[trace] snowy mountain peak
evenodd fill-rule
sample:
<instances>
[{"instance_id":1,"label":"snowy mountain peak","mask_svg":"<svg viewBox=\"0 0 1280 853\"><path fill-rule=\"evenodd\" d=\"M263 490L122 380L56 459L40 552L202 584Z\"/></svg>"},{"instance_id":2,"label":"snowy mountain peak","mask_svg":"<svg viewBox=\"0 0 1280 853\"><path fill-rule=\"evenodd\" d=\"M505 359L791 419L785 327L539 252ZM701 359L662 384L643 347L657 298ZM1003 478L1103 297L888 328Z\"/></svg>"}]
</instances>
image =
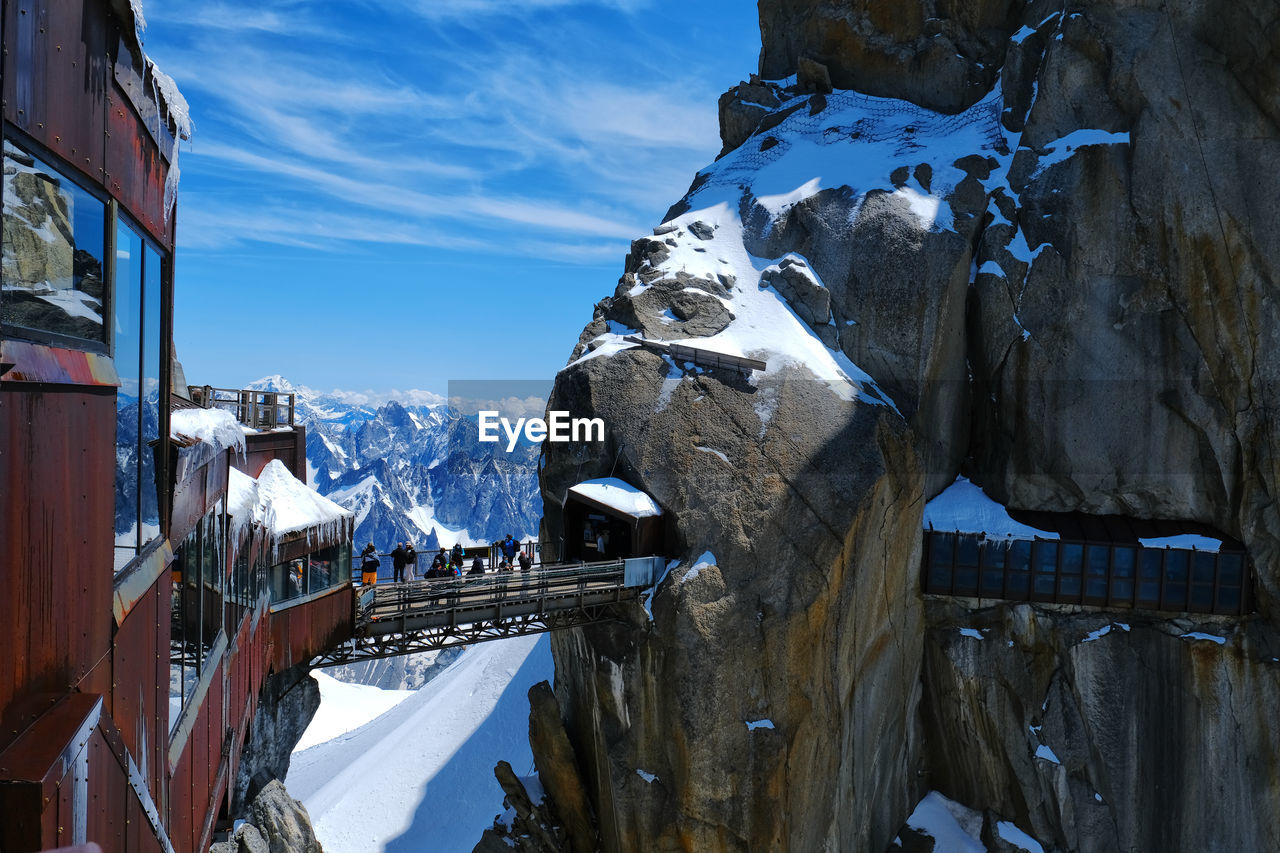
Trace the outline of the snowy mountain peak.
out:
<instances>
[{"instance_id":1,"label":"snowy mountain peak","mask_svg":"<svg viewBox=\"0 0 1280 853\"><path fill-rule=\"evenodd\" d=\"M259 379L244 386L248 390L267 391L283 393L299 393L303 390L295 386L286 378L278 374L274 374Z\"/></svg>"},{"instance_id":2,"label":"snowy mountain peak","mask_svg":"<svg viewBox=\"0 0 1280 853\"><path fill-rule=\"evenodd\" d=\"M407 397L371 402L369 394L337 391L322 394L274 374L249 383L247 389L296 394L297 421L307 428L308 480L316 490L356 514L356 539L388 550L398 541L414 540L420 549L461 541L468 545L494 541L509 531L531 536L537 532L543 508L537 482L538 447L523 443L510 454L497 444L480 444L475 421L452 413L439 396L407 391Z\"/></svg>"}]
</instances>

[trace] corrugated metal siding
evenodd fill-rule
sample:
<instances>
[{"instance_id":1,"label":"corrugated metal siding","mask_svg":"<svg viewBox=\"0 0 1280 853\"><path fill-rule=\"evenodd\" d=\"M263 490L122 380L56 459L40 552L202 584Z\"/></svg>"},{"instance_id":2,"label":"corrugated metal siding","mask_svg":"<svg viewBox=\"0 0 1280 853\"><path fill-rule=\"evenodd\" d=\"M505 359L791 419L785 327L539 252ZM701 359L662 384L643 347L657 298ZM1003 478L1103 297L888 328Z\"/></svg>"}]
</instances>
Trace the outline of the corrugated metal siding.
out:
<instances>
[{"instance_id":1,"label":"corrugated metal siding","mask_svg":"<svg viewBox=\"0 0 1280 853\"><path fill-rule=\"evenodd\" d=\"M110 649L115 405L111 390L5 384L0 387L0 494L13 497L0 502L0 565L4 565L7 593L0 597L0 625L6 626L8 651L0 657L0 707L5 707L18 695L37 692L63 692L77 686L84 692L110 692L109 669L93 670ZM106 440L86 441L88 436L104 436Z\"/></svg>"}]
</instances>

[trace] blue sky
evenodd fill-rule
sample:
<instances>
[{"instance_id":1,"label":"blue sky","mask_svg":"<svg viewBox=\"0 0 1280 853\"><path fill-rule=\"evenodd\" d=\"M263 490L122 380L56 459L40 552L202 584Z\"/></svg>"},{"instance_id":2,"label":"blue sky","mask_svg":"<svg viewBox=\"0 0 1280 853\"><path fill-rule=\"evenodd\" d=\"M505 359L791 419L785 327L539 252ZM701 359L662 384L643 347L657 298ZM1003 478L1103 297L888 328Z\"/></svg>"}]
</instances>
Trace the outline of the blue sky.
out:
<instances>
[{"instance_id":1,"label":"blue sky","mask_svg":"<svg viewBox=\"0 0 1280 853\"><path fill-rule=\"evenodd\" d=\"M332 0L260 2L146 0L145 47L190 102L196 133L182 148L174 341L190 382L234 386L273 372L320 390L423 389L443 394L449 380L549 378L563 366L596 301L613 292L630 240L648 232L719 150L716 101L720 93L755 71L760 42L755 5L747 0Z\"/></svg>"}]
</instances>

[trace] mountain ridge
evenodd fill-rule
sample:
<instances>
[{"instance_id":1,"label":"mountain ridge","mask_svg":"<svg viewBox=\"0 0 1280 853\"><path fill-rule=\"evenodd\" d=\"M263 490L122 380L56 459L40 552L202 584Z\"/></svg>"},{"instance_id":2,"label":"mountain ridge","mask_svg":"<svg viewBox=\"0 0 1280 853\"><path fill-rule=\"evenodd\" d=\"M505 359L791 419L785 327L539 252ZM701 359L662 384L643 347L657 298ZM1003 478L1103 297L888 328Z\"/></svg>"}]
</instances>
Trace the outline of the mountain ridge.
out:
<instances>
[{"instance_id":1,"label":"mountain ridge","mask_svg":"<svg viewBox=\"0 0 1280 853\"><path fill-rule=\"evenodd\" d=\"M324 393L293 383L279 374L266 376L245 385L245 389L295 394L295 419L307 429L307 484L356 514L355 542L371 542L381 551L388 551L401 541L413 541L420 552L461 541L465 545L489 543L510 534L523 538L536 535L543 508L537 484L538 446L523 442L508 453L500 443L479 443L475 418L452 411L440 397L436 403L406 403L394 397L372 406L365 394L337 391ZM420 399L429 392L404 392Z\"/></svg>"}]
</instances>

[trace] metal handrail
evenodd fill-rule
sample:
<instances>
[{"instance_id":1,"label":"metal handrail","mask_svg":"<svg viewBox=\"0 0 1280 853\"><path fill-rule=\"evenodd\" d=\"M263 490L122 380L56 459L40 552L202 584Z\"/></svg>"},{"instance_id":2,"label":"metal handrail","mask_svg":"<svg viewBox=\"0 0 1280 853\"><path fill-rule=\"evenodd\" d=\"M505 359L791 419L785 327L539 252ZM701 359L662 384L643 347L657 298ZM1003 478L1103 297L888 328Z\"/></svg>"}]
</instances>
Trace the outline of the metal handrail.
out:
<instances>
[{"instance_id":1,"label":"metal handrail","mask_svg":"<svg viewBox=\"0 0 1280 853\"><path fill-rule=\"evenodd\" d=\"M292 393L246 389L220 388L206 385L188 387L190 399L204 408L222 408L233 412L238 422L256 429L269 429L286 426L294 427L296 411L296 395Z\"/></svg>"},{"instance_id":2,"label":"metal handrail","mask_svg":"<svg viewBox=\"0 0 1280 853\"><path fill-rule=\"evenodd\" d=\"M585 591L591 584L623 587L624 563L620 560L611 561L545 567L528 572L514 571L487 572L481 576L462 576L450 578L420 579L362 588L357 597L357 622L380 620L411 612L415 615L461 608L482 607L502 602L526 601L540 597L564 595Z\"/></svg>"}]
</instances>

